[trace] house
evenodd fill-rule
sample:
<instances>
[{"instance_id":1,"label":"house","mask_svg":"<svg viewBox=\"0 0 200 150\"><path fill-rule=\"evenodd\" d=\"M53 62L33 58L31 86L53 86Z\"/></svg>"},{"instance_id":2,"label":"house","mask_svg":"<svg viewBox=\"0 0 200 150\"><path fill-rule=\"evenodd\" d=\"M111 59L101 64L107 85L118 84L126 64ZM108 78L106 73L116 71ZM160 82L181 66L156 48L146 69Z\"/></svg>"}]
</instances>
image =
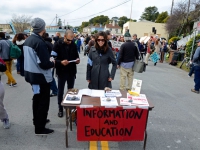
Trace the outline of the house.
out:
<instances>
[{"instance_id":1,"label":"house","mask_svg":"<svg viewBox=\"0 0 200 150\"><path fill-rule=\"evenodd\" d=\"M165 23L157 23L145 20L142 20L138 22L130 22L130 21L124 24L123 27L123 34L125 33L126 29L129 29L129 33L132 35L136 33L138 38L146 36L153 36L156 34L158 37L162 37L163 38L168 39L168 35L169 36L167 31L165 27ZM152 32L153 27L155 28L156 32L155 34L154 34L153 30Z\"/></svg>"},{"instance_id":2,"label":"house","mask_svg":"<svg viewBox=\"0 0 200 150\"><path fill-rule=\"evenodd\" d=\"M88 26L83 28L83 34L90 34L95 31L95 30L99 32L100 31L104 31L104 26L103 28L101 24L98 25L90 25Z\"/></svg>"},{"instance_id":3,"label":"house","mask_svg":"<svg viewBox=\"0 0 200 150\"><path fill-rule=\"evenodd\" d=\"M81 33L86 34L91 34L91 26L88 26L83 28L83 32Z\"/></svg>"},{"instance_id":4,"label":"house","mask_svg":"<svg viewBox=\"0 0 200 150\"><path fill-rule=\"evenodd\" d=\"M118 24L117 20L114 20L110 21L110 23L105 25L104 30L104 31L108 30L112 33L110 34L117 35L121 35L122 33L121 32L121 28Z\"/></svg>"},{"instance_id":5,"label":"house","mask_svg":"<svg viewBox=\"0 0 200 150\"><path fill-rule=\"evenodd\" d=\"M100 31L104 31L104 27L100 24L98 25L96 25L91 27L91 32L94 32L95 30L99 32Z\"/></svg>"},{"instance_id":6,"label":"house","mask_svg":"<svg viewBox=\"0 0 200 150\"><path fill-rule=\"evenodd\" d=\"M10 24L0 24L0 31L8 33L12 33L13 32L11 27Z\"/></svg>"}]
</instances>

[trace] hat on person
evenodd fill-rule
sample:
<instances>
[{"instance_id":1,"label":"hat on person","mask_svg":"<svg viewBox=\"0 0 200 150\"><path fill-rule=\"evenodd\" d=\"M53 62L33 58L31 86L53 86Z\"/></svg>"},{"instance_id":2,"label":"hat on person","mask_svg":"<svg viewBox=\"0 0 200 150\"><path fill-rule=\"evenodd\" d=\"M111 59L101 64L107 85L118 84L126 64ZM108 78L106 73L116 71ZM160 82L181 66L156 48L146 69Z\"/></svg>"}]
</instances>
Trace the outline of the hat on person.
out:
<instances>
[{"instance_id":1,"label":"hat on person","mask_svg":"<svg viewBox=\"0 0 200 150\"><path fill-rule=\"evenodd\" d=\"M195 42L198 43L200 42L200 41L200 39Z\"/></svg>"},{"instance_id":2,"label":"hat on person","mask_svg":"<svg viewBox=\"0 0 200 150\"><path fill-rule=\"evenodd\" d=\"M39 18L34 18L31 23L31 27L33 28L33 32L38 33L39 33L45 29L45 21L43 19Z\"/></svg>"}]
</instances>

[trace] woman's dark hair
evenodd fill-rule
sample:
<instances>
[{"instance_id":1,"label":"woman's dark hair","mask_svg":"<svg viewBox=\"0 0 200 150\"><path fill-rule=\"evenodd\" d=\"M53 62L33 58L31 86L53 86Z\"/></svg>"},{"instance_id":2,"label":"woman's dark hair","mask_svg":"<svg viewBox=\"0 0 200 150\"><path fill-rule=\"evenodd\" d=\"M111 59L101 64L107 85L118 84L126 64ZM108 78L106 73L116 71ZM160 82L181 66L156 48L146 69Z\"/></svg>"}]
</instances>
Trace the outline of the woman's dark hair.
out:
<instances>
[{"instance_id":1,"label":"woman's dark hair","mask_svg":"<svg viewBox=\"0 0 200 150\"><path fill-rule=\"evenodd\" d=\"M4 32L0 32L0 37L1 39L5 39L5 33Z\"/></svg>"},{"instance_id":2,"label":"woman's dark hair","mask_svg":"<svg viewBox=\"0 0 200 150\"><path fill-rule=\"evenodd\" d=\"M42 37L44 38L44 39L49 37L49 34L47 33L43 33Z\"/></svg>"},{"instance_id":3,"label":"woman's dark hair","mask_svg":"<svg viewBox=\"0 0 200 150\"><path fill-rule=\"evenodd\" d=\"M18 41L26 40L25 39L25 37L23 33L18 33L16 39Z\"/></svg>"},{"instance_id":4,"label":"woman's dark hair","mask_svg":"<svg viewBox=\"0 0 200 150\"><path fill-rule=\"evenodd\" d=\"M95 48L99 50L102 50L100 49L104 50L105 53L108 49L107 35L105 32L101 31L97 33L95 39ZM97 41L100 35L101 36L103 37L105 41L103 46L101 48L99 45Z\"/></svg>"},{"instance_id":5,"label":"woman's dark hair","mask_svg":"<svg viewBox=\"0 0 200 150\"><path fill-rule=\"evenodd\" d=\"M15 34L15 35L12 41L15 45L16 43L18 34Z\"/></svg>"}]
</instances>

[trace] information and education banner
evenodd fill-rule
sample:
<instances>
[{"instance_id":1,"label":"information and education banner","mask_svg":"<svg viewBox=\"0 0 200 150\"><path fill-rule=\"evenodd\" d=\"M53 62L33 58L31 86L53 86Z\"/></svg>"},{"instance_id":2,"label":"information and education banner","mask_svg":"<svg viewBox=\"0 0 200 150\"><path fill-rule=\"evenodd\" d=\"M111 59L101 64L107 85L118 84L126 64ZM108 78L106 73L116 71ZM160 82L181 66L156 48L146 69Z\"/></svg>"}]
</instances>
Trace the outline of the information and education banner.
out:
<instances>
[{"instance_id":1,"label":"information and education banner","mask_svg":"<svg viewBox=\"0 0 200 150\"><path fill-rule=\"evenodd\" d=\"M109 108L101 107L83 108L77 107L77 140L80 141L143 141L144 139L146 125L147 123L148 109L135 108L131 108L125 109L123 107Z\"/></svg>"}]
</instances>

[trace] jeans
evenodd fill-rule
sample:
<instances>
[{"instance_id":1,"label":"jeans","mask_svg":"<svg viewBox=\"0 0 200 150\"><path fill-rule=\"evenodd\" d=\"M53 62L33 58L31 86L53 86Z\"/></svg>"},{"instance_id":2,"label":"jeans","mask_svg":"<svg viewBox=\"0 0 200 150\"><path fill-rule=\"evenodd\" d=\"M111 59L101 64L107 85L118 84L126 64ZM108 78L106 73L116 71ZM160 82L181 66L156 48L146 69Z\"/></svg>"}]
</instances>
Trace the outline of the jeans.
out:
<instances>
[{"instance_id":1,"label":"jeans","mask_svg":"<svg viewBox=\"0 0 200 150\"><path fill-rule=\"evenodd\" d=\"M58 90L54 76L54 68L52 71L52 75L53 79L51 83L50 81L50 89L51 89L53 94L57 95L58 91Z\"/></svg>"},{"instance_id":2,"label":"jeans","mask_svg":"<svg viewBox=\"0 0 200 150\"><path fill-rule=\"evenodd\" d=\"M63 98L65 83L67 80L67 88L70 89L74 88L75 78L75 76L73 76L67 73L65 73L60 76L58 76L58 103L59 111L63 111L63 106L62 108L61 103L63 99Z\"/></svg>"},{"instance_id":3,"label":"jeans","mask_svg":"<svg viewBox=\"0 0 200 150\"><path fill-rule=\"evenodd\" d=\"M118 61L119 52L116 52L116 61Z\"/></svg>"},{"instance_id":4,"label":"jeans","mask_svg":"<svg viewBox=\"0 0 200 150\"><path fill-rule=\"evenodd\" d=\"M191 76L192 76L192 75L194 72L194 64L192 64L190 68L190 71L188 75Z\"/></svg>"},{"instance_id":5,"label":"jeans","mask_svg":"<svg viewBox=\"0 0 200 150\"><path fill-rule=\"evenodd\" d=\"M17 58L16 68L17 72L20 72L20 65L21 61L20 58Z\"/></svg>"},{"instance_id":6,"label":"jeans","mask_svg":"<svg viewBox=\"0 0 200 150\"><path fill-rule=\"evenodd\" d=\"M80 48L78 46L77 49L78 53L80 53Z\"/></svg>"},{"instance_id":7,"label":"jeans","mask_svg":"<svg viewBox=\"0 0 200 150\"><path fill-rule=\"evenodd\" d=\"M194 66L194 70L195 74L194 78L195 86L194 87L196 91L199 91L200 87L200 66Z\"/></svg>"},{"instance_id":8,"label":"jeans","mask_svg":"<svg viewBox=\"0 0 200 150\"><path fill-rule=\"evenodd\" d=\"M4 87L2 82L0 80L0 120L7 119L8 119L8 115L4 106L3 101L5 92Z\"/></svg>"},{"instance_id":9,"label":"jeans","mask_svg":"<svg viewBox=\"0 0 200 150\"><path fill-rule=\"evenodd\" d=\"M10 61L5 61L7 69L5 72L6 75L8 79L7 83L9 84L13 83L11 84L15 84L16 82L12 75L12 60Z\"/></svg>"},{"instance_id":10,"label":"jeans","mask_svg":"<svg viewBox=\"0 0 200 150\"><path fill-rule=\"evenodd\" d=\"M46 123L46 121L48 113L50 101L50 84L48 83L46 84L42 84L38 85L40 86L40 93L34 95L32 100L33 100L32 108L33 110L33 123L35 126L35 132L42 132L40 131L44 130Z\"/></svg>"}]
</instances>

